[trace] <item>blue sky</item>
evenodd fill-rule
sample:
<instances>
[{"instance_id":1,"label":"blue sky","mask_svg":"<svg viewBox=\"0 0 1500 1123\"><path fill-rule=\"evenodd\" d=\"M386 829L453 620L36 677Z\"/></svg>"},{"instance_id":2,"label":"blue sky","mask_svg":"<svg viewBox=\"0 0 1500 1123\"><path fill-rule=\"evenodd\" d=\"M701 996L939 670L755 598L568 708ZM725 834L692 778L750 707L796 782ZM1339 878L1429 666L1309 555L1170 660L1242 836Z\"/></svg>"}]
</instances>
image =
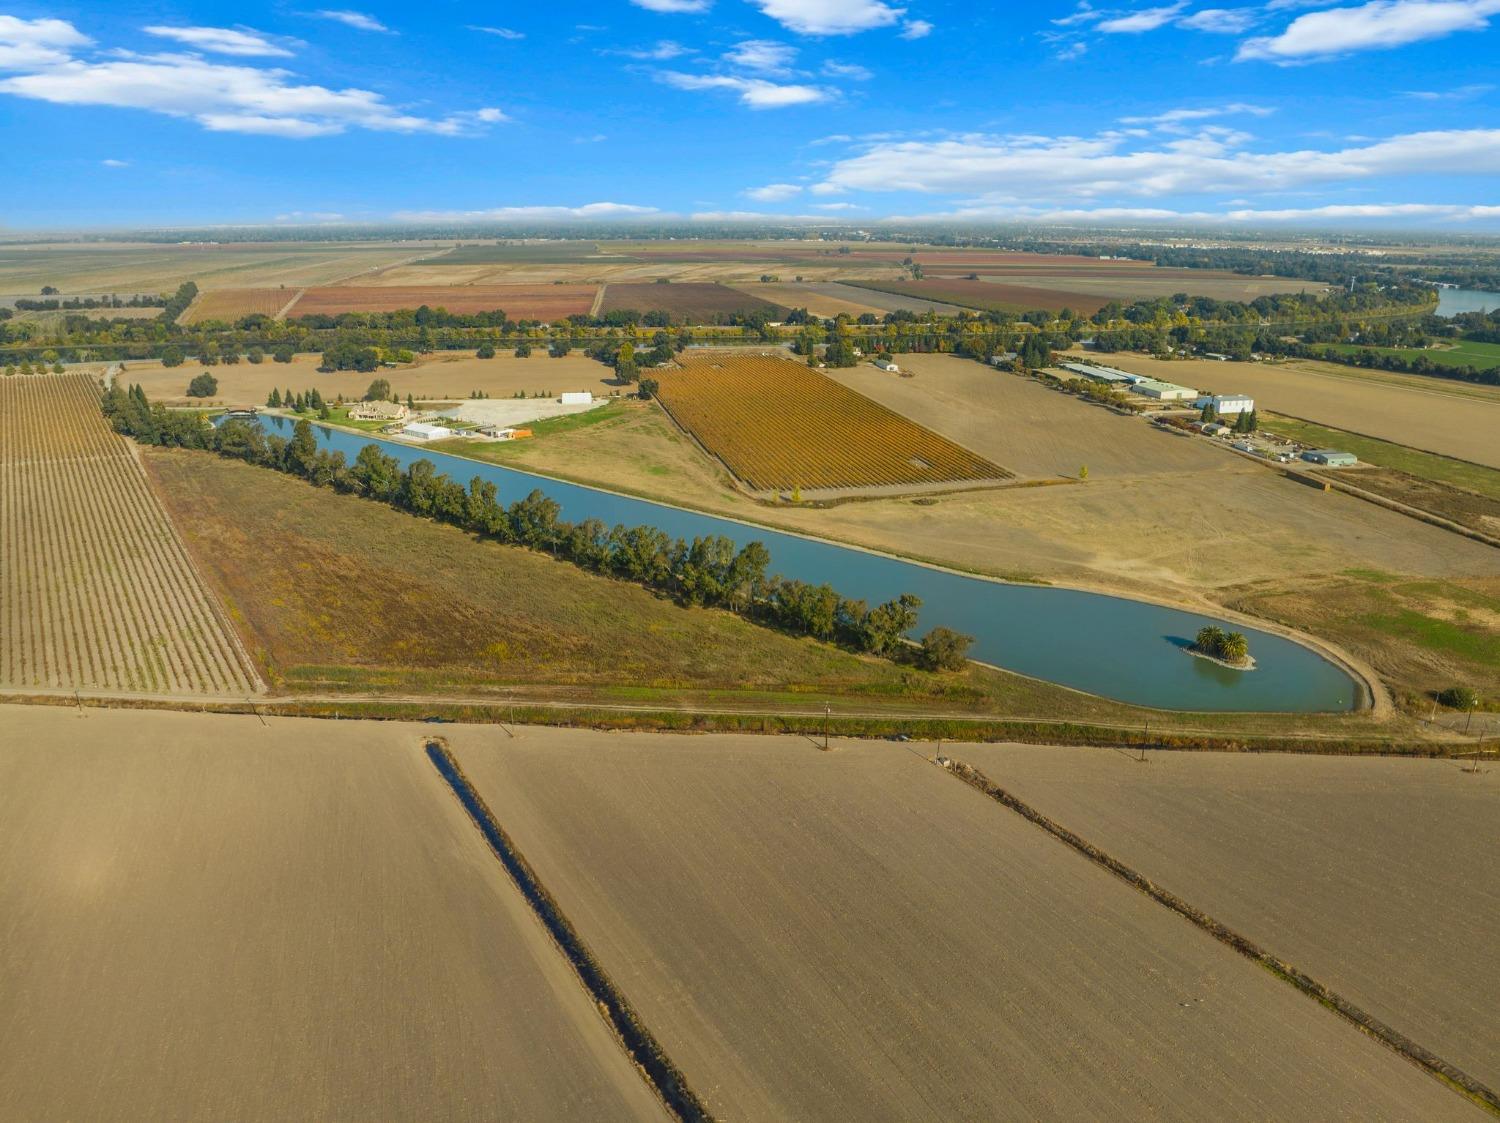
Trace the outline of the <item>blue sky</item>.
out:
<instances>
[{"instance_id":1,"label":"blue sky","mask_svg":"<svg viewBox=\"0 0 1500 1123\"><path fill-rule=\"evenodd\" d=\"M175 0L122 3L0 7L0 139L9 170L0 187L0 226L19 228L218 222L374 221L429 216L491 217L801 215L865 222L896 215L1122 223L1185 216L1196 222L1421 225L1454 232L1500 230L1499 0L1262 0L1105 5L1072 0L985 6L936 0L622 0L574 4L364 3L355 8Z\"/></svg>"}]
</instances>

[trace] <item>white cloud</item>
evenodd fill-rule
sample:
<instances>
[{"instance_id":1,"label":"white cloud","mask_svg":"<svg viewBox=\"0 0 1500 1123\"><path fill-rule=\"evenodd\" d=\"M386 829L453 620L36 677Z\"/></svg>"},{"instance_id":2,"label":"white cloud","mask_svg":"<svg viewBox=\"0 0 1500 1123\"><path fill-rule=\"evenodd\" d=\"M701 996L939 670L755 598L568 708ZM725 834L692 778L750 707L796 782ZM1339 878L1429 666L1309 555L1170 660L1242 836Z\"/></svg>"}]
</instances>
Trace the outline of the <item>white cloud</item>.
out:
<instances>
[{"instance_id":1,"label":"white cloud","mask_svg":"<svg viewBox=\"0 0 1500 1123\"><path fill-rule=\"evenodd\" d=\"M711 6L711 0L630 0L634 5L654 12L671 14L686 13L699 13L707 11Z\"/></svg>"},{"instance_id":2,"label":"white cloud","mask_svg":"<svg viewBox=\"0 0 1500 1123\"><path fill-rule=\"evenodd\" d=\"M704 90L729 90L739 95L741 103L752 109L771 109L827 101L832 97L832 92L820 87L801 84L779 84L765 79L723 75L698 75L673 71L665 71L658 74L660 80L679 89L695 91Z\"/></svg>"},{"instance_id":3,"label":"white cloud","mask_svg":"<svg viewBox=\"0 0 1500 1123\"><path fill-rule=\"evenodd\" d=\"M784 183L775 183L747 190L743 193L748 197L761 202L780 202L794 197L802 193L803 189L800 185Z\"/></svg>"},{"instance_id":4,"label":"white cloud","mask_svg":"<svg viewBox=\"0 0 1500 1123\"><path fill-rule=\"evenodd\" d=\"M756 39L739 42L729 49L723 56L724 61L735 67L776 75L788 75L790 66L798 53L798 48L771 40Z\"/></svg>"},{"instance_id":5,"label":"white cloud","mask_svg":"<svg viewBox=\"0 0 1500 1123\"><path fill-rule=\"evenodd\" d=\"M1466 100L1480 96L1491 91L1495 88L1492 84L1477 83L1467 85L1444 91L1406 91L1405 96L1421 100L1431 101L1454 100Z\"/></svg>"},{"instance_id":6,"label":"white cloud","mask_svg":"<svg viewBox=\"0 0 1500 1123\"><path fill-rule=\"evenodd\" d=\"M1120 123L1128 125L1154 125L1165 131L1182 131L1181 126L1186 122L1196 121L1229 115L1247 114L1259 117L1267 116L1274 112L1272 108L1249 103L1232 103L1219 107L1179 108L1148 116L1134 116L1119 118Z\"/></svg>"},{"instance_id":7,"label":"white cloud","mask_svg":"<svg viewBox=\"0 0 1500 1123\"><path fill-rule=\"evenodd\" d=\"M814 204L814 209L831 212L844 212L866 210L869 208L860 205L846 202L836 202L834 203Z\"/></svg>"},{"instance_id":8,"label":"white cloud","mask_svg":"<svg viewBox=\"0 0 1500 1123\"><path fill-rule=\"evenodd\" d=\"M868 81L874 76L873 71L862 65L831 60L824 63L822 71L826 76L856 81Z\"/></svg>"},{"instance_id":9,"label":"white cloud","mask_svg":"<svg viewBox=\"0 0 1500 1123\"><path fill-rule=\"evenodd\" d=\"M1187 5L1185 0L1178 0L1178 2L1167 6L1144 9L1113 17L1104 19L1097 23L1097 30L1109 34L1136 34L1155 30L1173 21Z\"/></svg>"},{"instance_id":10,"label":"white cloud","mask_svg":"<svg viewBox=\"0 0 1500 1123\"><path fill-rule=\"evenodd\" d=\"M1486 28L1490 17L1500 12L1500 0L1373 0L1360 6L1307 13L1298 17L1278 35L1248 39L1242 43L1236 56L1237 60L1266 60L1285 64L1315 61L1357 51L1389 49L1424 40L1443 37L1458 31L1478 31Z\"/></svg>"},{"instance_id":11,"label":"white cloud","mask_svg":"<svg viewBox=\"0 0 1500 1123\"><path fill-rule=\"evenodd\" d=\"M111 158L107 158L100 161L102 166L113 169L120 169L130 166L129 161L122 160Z\"/></svg>"},{"instance_id":12,"label":"white cloud","mask_svg":"<svg viewBox=\"0 0 1500 1123\"><path fill-rule=\"evenodd\" d=\"M292 211L276 215L274 221L280 223L323 223L340 222L345 220L345 215L338 212L312 211Z\"/></svg>"},{"instance_id":13,"label":"white cloud","mask_svg":"<svg viewBox=\"0 0 1500 1123\"><path fill-rule=\"evenodd\" d=\"M792 31L802 34L818 36L847 35L896 24L905 13L907 9L892 7L881 0L751 0L765 15Z\"/></svg>"},{"instance_id":14,"label":"white cloud","mask_svg":"<svg viewBox=\"0 0 1500 1123\"><path fill-rule=\"evenodd\" d=\"M1500 175L1500 129L1447 130L1407 134L1333 151L1250 152L1239 148L1244 135L1208 126L1193 136L1129 150L1130 137L1116 132L1089 137L968 136L951 139L874 142L862 153L836 162L813 191L818 194L852 191L903 191L968 195L980 203L1017 204L1036 199L1168 196L1210 192L1261 193L1411 174L1413 169L1443 167L1451 174Z\"/></svg>"},{"instance_id":15,"label":"white cloud","mask_svg":"<svg viewBox=\"0 0 1500 1123\"><path fill-rule=\"evenodd\" d=\"M394 32L373 16L354 10L332 10L324 9L311 13L314 17L335 21L356 29L368 31L394 34Z\"/></svg>"},{"instance_id":16,"label":"white cloud","mask_svg":"<svg viewBox=\"0 0 1500 1123\"><path fill-rule=\"evenodd\" d=\"M928 36L934 28L933 24L925 20L916 19L905 22L899 38L910 40L915 40Z\"/></svg>"},{"instance_id":17,"label":"white cloud","mask_svg":"<svg viewBox=\"0 0 1500 1123\"><path fill-rule=\"evenodd\" d=\"M575 207L555 205L509 206L475 210L417 211L398 212L391 217L398 221L424 222L429 221L479 220L596 219L605 219L647 215L660 213L656 207L608 202L597 202Z\"/></svg>"},{"instance_id":18,"label":"white cloud","mask_svg":"<svg viewBox=\"0 0 1500 1123\"><path fill-rule=\"evenodd\" d=\"M1187 29L1220 34L1239 34L1245 32L1258 21L1260 13L1253 8L1237 8L1233 9L1203 9L1178 20L1176 26Z\"/></svg>"},{"instance_id":19,"label":"white cloud","mask_svg":"<svg viewBox=\"0 0 1500 1123\"><path fill-rule=\"evenodd\" d=\"M525 34L509 28L480 25L466 25L469 30L475 31L509 40L520 40L525 38Z\"/></svg>"},{"instance_id":20,"label":"white cloud","mask_svg":"<svg viewBox=\"0 0 1500 1123\"><path fill-rule=\"evenodd\" d=\"M694 49L686 47L672 40L660 40L653 47L612 50L605 50L600 53L617 54L622 56L640 60L664 61L694 53Z\"/></svg>"},{"instance_id":21,"label":"white cloud","mask_svg":"<svg viewBox=\"0 0 1500 1123\"><path fill-rule=\"evenodd\" d=\"M147 34L170 39L200 50L235 56L291 57L291 51L270 41L261 33L251 29L221 28L196 26L186 27L154 25L142 28Z\"/></svg>"},{"instance_id":22,"label":"white cloud","mask_svg":"<svg viewBox=\"0 0 1500 1123\"><path fill-rule=\"evenodd\" d=\"M0 70L24 70L66 61L74 49L84 47L92 43L90 38L77 31L73 25L63 20L53 19L26 20L7 15L0 15Z\"/></svg>"},{"instance_id":23,"label":"white cloud","mask_svg":"<svg viewBox=\"0 0 1500 1123\"><path fill-rule=\"evenodd\" d=\"M297 138L335 134L354 128L391 132L460 135L506 119L500 109L488 108L453 113L437 118L412 115L386 102L379 93L355 88L338 90L297 82L287 70L213 62L195 55L160 54L89 61L72 59L32 68L32 72L0 80L0 92L56 104L106 106L150 111L195 121L209 130Z\"/></svg>"},{"instance_id":24,"label":"white cloud","mask_svg":"<svg viewBox=\"0 0 1500 1123\"><path fill-rule=\"evenodd\" d=\"M880 221L961 220L998 220L1089 225L1133 223L1194 225L1213 224L1345 224L1363 222L1394 224L1471 222L1500 219L1500 206L1455 204L1332 204L1317 207L1272 209L1243 208L1224 211L1181 211L1164 208L1130 207L1058 208L1011 206L985 206L967 207L941 214L893 216Z\"/></svg>"}]
</instances>

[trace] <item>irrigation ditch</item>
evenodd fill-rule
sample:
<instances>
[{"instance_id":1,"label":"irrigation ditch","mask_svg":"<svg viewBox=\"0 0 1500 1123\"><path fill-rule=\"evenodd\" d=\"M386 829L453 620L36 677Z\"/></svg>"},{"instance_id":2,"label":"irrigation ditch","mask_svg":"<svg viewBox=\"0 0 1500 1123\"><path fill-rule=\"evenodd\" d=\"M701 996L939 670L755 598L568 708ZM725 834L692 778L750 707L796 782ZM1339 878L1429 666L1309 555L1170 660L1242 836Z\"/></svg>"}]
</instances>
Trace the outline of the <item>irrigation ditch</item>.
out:
<instances>
[{"instance_id":1,"label":"irrigation ditch","mask_svg":"<svg viewBox=\"0 0 1500 1123\"><path fill-rule=\"evenodd\" d=\"M503 827L499 823L441 739L428 739L424 748L429 759L460 802L570 965L635 1065L670 1112L684 1123L712 1123L713 1116L687 1083L686 1078L594 956Z\"/></svg>"},{"instance_id":2,"label":"irrigation ditch","mask_svg":"<svg viewBox=\"0 0 1500 1123\"><path fill-rule=\"evenodd\" d=\"M966 784L1044 830L1091 861L1316 1001L1371 1037L1413 1063L1491 1114L1500 1117L1500 1094L1316 980L1155 883L994 783L980 770L962 761L939 755L935 763Z\"/></svg>"}]
</instances>

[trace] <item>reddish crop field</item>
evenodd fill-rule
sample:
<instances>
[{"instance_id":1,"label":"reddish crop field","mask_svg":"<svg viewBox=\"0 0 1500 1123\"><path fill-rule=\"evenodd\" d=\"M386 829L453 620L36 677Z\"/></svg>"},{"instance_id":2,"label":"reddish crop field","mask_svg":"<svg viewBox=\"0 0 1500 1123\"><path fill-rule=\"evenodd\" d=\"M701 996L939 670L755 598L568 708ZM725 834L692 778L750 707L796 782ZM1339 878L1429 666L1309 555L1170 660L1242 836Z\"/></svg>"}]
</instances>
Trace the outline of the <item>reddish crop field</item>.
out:
<instances>
[{"instance_id":1,"label":"reddish crop field","mask_svg":"<svg viewBox=\"0 0 1500 1123\"><path fill-rule=\"evenodd\" d=\"M590 312L597 290L595 285L532 285L452 286L330 286L309 288L287 314L292 318L313 314L336 315L349 312L387 312L426 306L461 313L502 310L512 319L550 320Z\"/></svg>"},{"instance_id":2,"label":"reddish crop field","mask_svg":"<svg viewBox=\"0 0 1500 1123\"><path fill-rule=\"evenodd\" d=\"M666 311L676 321L692 324L714 322L732 313L766 312L774 317L784 311L783 307L725 285L709 283L626 283L606 285L601 312L632 310L641 312Z\"/></svg>"}]
</instances>

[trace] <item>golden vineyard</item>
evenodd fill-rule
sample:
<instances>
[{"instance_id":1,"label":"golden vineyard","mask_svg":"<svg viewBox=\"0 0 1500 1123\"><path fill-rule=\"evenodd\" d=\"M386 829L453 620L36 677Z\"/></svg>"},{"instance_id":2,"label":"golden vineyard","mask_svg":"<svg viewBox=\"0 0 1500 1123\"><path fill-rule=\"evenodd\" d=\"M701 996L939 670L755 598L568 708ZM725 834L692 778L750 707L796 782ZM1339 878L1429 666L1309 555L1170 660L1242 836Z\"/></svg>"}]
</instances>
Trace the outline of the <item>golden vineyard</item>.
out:
<instances>
[{"instance_id":1,"label":"golden vineyard","mask_svg":"<svg viewBox=\"0 0 1500 1123\"><path fill-rule=\"evenodd\" d=\"M782 356L688 351L679 357L680 369L660 371L658 397L671 416L752 491L843 490L996 481L1011 478L1013 474L808 367Z\"/></svg>"}]
</instances>

